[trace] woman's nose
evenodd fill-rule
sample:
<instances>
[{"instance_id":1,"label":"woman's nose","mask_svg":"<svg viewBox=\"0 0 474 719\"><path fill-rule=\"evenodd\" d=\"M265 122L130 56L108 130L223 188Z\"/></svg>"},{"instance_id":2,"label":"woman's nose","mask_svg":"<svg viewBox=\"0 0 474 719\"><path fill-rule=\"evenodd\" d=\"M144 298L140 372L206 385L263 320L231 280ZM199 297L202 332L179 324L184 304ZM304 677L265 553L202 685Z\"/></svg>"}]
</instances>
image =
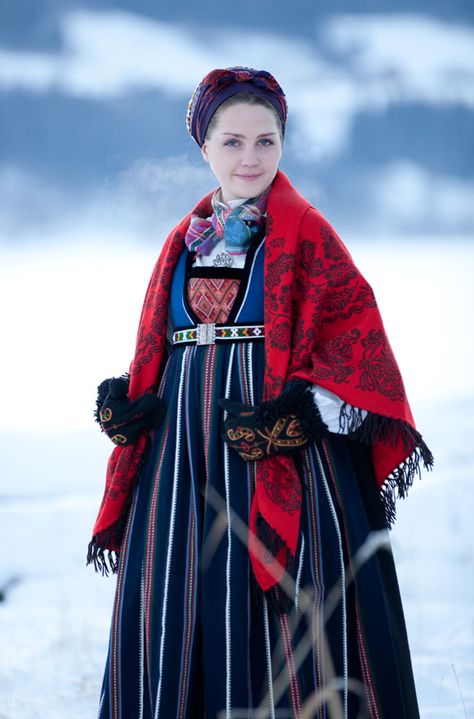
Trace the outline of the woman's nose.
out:
<instances>
[{"instance_id":1,"label":"woman's nose","mask_svg":"<svg viewBox=\"0 0 474 719\"><path fill-rule=\"evenodd\" d=\"M241 158L241 164L248 166L253 166L258 164L258 158L255 150L251 149L246 149Z\"/></svg>"}]
</instances>

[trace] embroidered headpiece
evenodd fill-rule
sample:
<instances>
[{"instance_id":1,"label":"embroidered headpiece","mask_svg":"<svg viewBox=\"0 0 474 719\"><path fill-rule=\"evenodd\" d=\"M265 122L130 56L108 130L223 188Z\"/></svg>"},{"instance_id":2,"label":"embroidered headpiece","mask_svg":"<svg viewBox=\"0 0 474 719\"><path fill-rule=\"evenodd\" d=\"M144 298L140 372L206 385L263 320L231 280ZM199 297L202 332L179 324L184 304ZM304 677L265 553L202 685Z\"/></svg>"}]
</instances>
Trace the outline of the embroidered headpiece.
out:
<instances>
[{"instance_id":1,"label":"embroidered headpiece","mask_svg":"<svg viewBox=\"0 0 474 719\"><path fill-rule=\"evenodd\" d=\"M227 99L240 92L249 92L260 96L269 101L277 113L281 121L283 134L284 133L287 115L287 103L282 89L276 80L269 72L245 67L233 67L213 70L206 75L194 91L189 103L186 118L187 130L199 146L203 145L208 125L217 108Z\"/></svg>"}]
</instances>

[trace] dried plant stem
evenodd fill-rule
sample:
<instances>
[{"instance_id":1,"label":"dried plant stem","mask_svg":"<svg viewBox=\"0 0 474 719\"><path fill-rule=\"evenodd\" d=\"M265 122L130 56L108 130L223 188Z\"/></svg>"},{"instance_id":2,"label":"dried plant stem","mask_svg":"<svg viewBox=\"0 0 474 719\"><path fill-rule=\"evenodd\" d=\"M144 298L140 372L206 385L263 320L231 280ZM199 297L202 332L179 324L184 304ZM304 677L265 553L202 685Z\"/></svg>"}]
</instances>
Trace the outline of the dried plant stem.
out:
<instances>
[{"instance_id":1,"label":"dried plant stem","mask_svg":"<svg viewBox=\"0 0 474 719\"><path fill-rule=\"evenodd\" d=\"M324 657L324 673L327 680L324 687L312 693L303 704L301 719L313 719L316 710L327 704L328 719L344 719L344 709L340 694L344 687L344 681L336 675L325 630L323 626L318 637L321 647L321 653ZM381 530L370 534L352 558L346 568L344 589L339 581L332 587L322 608L317 608L317 612L323 612L325 624L336 609L342 597L342 592L347 590L364 564L380 549L391 550L388 530ZM307 617L308 629L295 647L294 656L295 673L299 669L310 652L315 641L309 628L314 626L314 592L300 587L298 595L298 610L294 607L289 619L292 637L303 616ZM228 510L225 501L213 487L208 487L207 500L218 513L205 547L205 558L207 567L213 554L226 532ZM276 578L283 569L283 575L279 581L284 591L290 596L295 596L296 586L294 580L279 564L276 558L274 562L267 565L269 573ZM233 531L241 542L247 547L251 530L237 514L230 509ZM272 683L273 704L277 704L288 688L289 678L285 667ZM365 710L359 714L361 719L369 715L365 700L365 688L360 681L349 678L347 684L351 691L361 697ZM261 719L272 719L269 693L255 711L255 716ZM255 537L259 550L264 549Z\"/></svg>"}]
</instances>

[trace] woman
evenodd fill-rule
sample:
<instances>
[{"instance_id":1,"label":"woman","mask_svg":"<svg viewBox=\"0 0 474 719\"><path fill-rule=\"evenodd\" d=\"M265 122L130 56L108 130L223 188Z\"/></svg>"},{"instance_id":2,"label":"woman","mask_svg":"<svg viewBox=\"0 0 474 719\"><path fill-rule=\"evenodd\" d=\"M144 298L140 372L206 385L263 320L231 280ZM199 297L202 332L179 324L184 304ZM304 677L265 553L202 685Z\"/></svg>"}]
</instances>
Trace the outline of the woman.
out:
<instances>
[{"instance_id":1,"label":"woman","mask_svg":"<svg viewBox=\"0 0 474 719\"><path fill-rule=\"evenodd\" d=\"M188 128L219 183L168 236L147 290L130 377L105 381L99 389L98 418L103 429L117 445L109 462L105 493L87 558L106 572L106 548L114 566L114 552L119 553L116 597L99 717L108 717L373 717L414 719L418 711L401 603L386 528L394 519L394 495L404 496L421 464L431 466L432 456L414 426L400 375L386 338L373 294L329 223L293 187L279 168L288 109L282 89L269 73L248 68L231 68L209 72L193 94L187 113Z\"/></svg>"}]
</instances>

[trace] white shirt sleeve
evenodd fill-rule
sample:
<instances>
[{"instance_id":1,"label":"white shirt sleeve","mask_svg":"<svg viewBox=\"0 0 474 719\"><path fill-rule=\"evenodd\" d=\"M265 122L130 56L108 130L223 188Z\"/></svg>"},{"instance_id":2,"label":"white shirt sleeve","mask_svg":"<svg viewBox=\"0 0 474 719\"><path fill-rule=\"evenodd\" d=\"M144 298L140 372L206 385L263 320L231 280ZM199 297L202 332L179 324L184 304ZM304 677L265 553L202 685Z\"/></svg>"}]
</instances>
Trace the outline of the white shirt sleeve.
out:
<instances>
[{"instance_id":1,"label":"white shirt sleeve","mask_svg":"<svg viewBox=\"0 0 474 719\"><path fill-rule=\"evenodd\" d=\"M323 421L327 426L330 432L335 433L348 434L347 427L340 427L340 414L344 401L335 394L317 385L313 385L311 389L316 405L320 412ZM361 423L367 415L367 411L361 410Z\"/></svg>"}]
</instances>

